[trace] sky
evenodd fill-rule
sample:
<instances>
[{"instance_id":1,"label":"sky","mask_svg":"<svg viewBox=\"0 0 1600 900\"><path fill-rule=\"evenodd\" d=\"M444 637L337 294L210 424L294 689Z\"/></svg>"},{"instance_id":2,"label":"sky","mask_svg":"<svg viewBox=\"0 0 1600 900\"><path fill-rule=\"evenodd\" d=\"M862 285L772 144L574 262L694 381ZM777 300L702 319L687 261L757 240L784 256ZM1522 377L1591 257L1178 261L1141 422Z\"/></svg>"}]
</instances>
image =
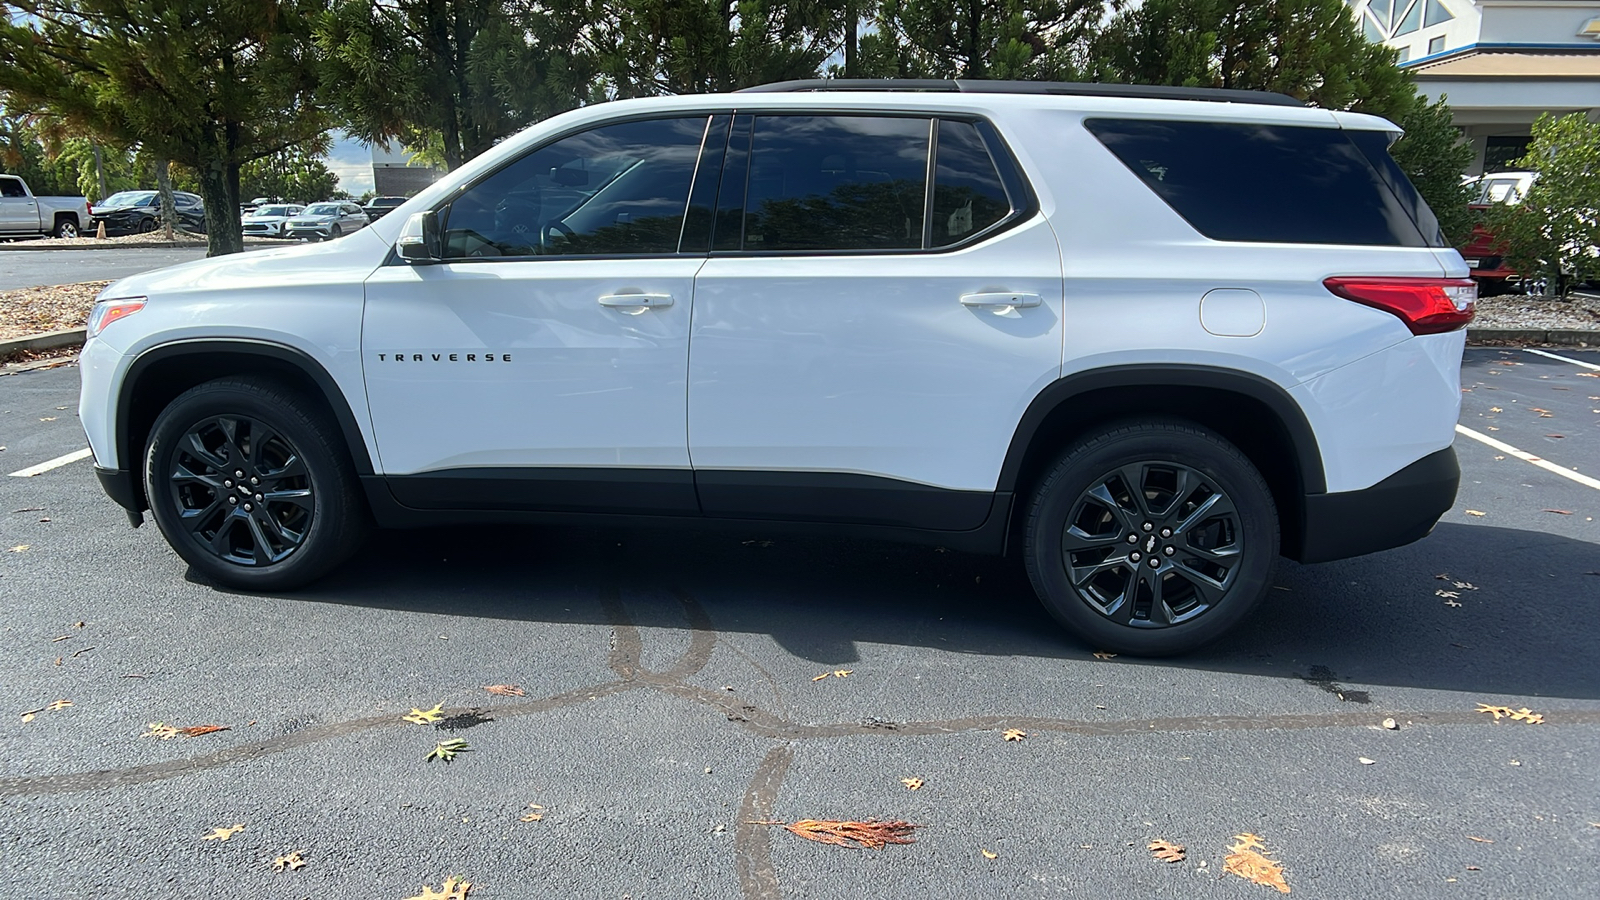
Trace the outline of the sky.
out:
<instances>
[{"instance_id":1,"label":"sky","mask_svg":"<svg viewBox=\"0 0 1600 900\"><path fill-rule=\"evenodd\" d=\"M329 169L339 177L339 189L353 196L359 197L366 192L374 189L371 161L371 151L368 146L341 133L335 133L333 144L325 158L325 162Z\"/></svg>"}]
</instances>

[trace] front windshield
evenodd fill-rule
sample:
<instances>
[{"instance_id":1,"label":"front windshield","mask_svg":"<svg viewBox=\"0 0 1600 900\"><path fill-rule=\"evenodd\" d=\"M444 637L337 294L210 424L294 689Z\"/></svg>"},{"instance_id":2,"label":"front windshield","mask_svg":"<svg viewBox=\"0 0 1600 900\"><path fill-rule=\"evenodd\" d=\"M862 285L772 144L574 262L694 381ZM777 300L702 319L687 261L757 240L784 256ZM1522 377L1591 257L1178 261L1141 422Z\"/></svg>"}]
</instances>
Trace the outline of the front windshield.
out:
<instances>
[{"instance_id":1,"label":"front windshield","mask_svg":"<svg viewBox=\"0 0 1600 900\"><path fill-rule=\"evenodd\" d=\"M311 216L336 215L339 211L338 205L329 203L330 204L315 204L305 210L305 214Z\"/></svg>"},{"instance_id":2,"label":"front windshield","mask_svg":"<svg viewBox=\"0 0 1600 900\"><path fill-rule=\"evenodd\" d=\"M156 193L152 191L123 191L112 195L97 205L109 208L139 206L152 201L157 197Z\"/></svg>"},{"instance_id":3,"label":"front windshield","mask_svg":"<svg viewBox=\"0 0 1600 900\"><path fill-rule=\"evenodd\" d=\"M289 207L281 206L269 206L259 208L252 214L256 217L282 217L292 215L293 211Z\"/></svg>"}]
</instances>

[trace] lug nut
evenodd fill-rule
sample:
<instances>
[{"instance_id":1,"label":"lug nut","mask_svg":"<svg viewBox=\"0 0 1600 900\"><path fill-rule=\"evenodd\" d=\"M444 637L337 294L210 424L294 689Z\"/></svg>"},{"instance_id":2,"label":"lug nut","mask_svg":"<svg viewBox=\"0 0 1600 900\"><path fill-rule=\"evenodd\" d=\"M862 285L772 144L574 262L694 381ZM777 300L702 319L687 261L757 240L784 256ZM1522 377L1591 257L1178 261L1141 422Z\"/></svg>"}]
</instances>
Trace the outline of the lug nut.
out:
<instances>
[{"instance_id":1,"label":"lug nut","mask_svg":"<svg viewBox=\"0 0 1600 900\"><path fill-rule=\"evenodd\" d=\"M1129 559L1133 562L1137 563L1142 559L1141 554L1137 552L1130 553Z\"/></svg>"},{"instance_id":2,"label":"lug nut","mask_svg":"<svg viewBox=\"0 0 1600 900\"><path fill-rule=\"evenodd\" d=\"M1126 541L1130 544L1138 544L1138 536L1134 534L1129 534Z\"/></svg>"},{"instance_id":3,"label":"lug nut","mask_svg":"<svg viewBox=\"0 0 1600 900\"><path fill-rule=\"evenodd\" d=\"M1175 551L1173 547L1169 546L1164 548L1164 553L1169 557L1174 555Z\"/></svg>"},{"instance_id":4,"label":"lug nut","mask_svg":"<svg viewBox=\"0 0 1600 900\"><path fill-rule=\"evenodd\" d=\"M1152 523L1145 522L1142 527L1145 532L1150 532L1154 529Z\"/></svg>"},{"instance_id":5,"label":"lug nut","mask_svg":"<svg viewBox=\"0 0 1600 900\"><path fill-rule=\"evenodd\" d=\"M250 478L250 482L253 486L259 484L259 478L253 476Z\"/></svg>"},{"instance_id":6,"label":"lug nut","mask_svg":"<svg viewBox=\"0 0 1600 900\"><path fill-rule=\"evenodd\" d=\"M258 493L254 495L254 500L260 503L263 499L263 495ZM1170 553L1170 547L1169 550Z\"/></svg>"},{"instance_id":7,"label":"lug nut","mask_svg":"<svg viewBox=\"0 0 1600 900\"><path fill-rule=\"evenodd\" d=\"M242 478L244 477L244 472L241 470L236 470L235 477Z\"/></svg>"},{"instance_id":8,"label":"lug nut","mask_svg":"<svg viewBox=\"0 0 1600 900\"><path fill-rule=\"evenodd\" d=\"M225 487L230 488L234 488L234 482L231 480L225 479L224 483Z\"/></svg>"},{"instance_id":9,"label":"lug nut","mask_svg":"<svg viewBox=\"0 0 1600 900\"><path fill-rule=\"evenodd\" d=\"M1155 557L1151 557L1149 560L1149 564L1151 568L1159 568L1161 562L1159 558ZM246 508L248 511L248 504Z\"/></svg>"},{"instance_id":10,"label":"lug nut","mask_svg":"<svg viewBox=\"0 0 1600 900\"><path fill-rule=\"evenodd\" d=\"M234 496L229 496L227 501L231 504L237 504L238 498Z\"/></svg>"},{"instance_id":11,"label":"lug nut","mask_svg":"<svg viewBox=\"0 0 1600 900\"><path fill-rule=\"evenodd\" d=\"M1173 533L1171 528L1163 528L1160 532L1161 537L1166 538L1170 538Z\"/></svg>"},{"instance_id":12,"label":"lug nut","mask_svg":"<svg viewBox=\"0 0 1600 900\"><path fill-rule=\"evenodd\" d=\"M248 502L244 504L244 510L247 512L253 511L253 506Z\"/></svg>"}]
</instances>

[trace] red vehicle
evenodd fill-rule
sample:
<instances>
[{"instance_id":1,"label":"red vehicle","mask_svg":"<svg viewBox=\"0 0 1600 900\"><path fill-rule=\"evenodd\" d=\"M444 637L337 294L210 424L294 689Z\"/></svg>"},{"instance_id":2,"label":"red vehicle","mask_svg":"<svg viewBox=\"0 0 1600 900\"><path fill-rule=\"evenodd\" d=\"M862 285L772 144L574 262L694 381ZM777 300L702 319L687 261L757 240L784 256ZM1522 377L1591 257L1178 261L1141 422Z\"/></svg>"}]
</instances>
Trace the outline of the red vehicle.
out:
<instances>
[{"instance_id":1,"label":"red vehicle","mask_svg":"<svg viewBox=\"0 0 1600 900\"><path fill-rule=\"evenodd\" d=\"M1480 215L1467 242L1458 248L1470 269L1471 277L1478 282L1480 297L1507 292L1521 283L1522 278L1520 274L1506 265L1496 238L1482 223L1482 214L1495 204L1515 205L1520 202L1539 175L1535 172L1521 171L1493 173L1468 180L1468 184L1476 187L1476 195L1469 207Z\"/></svg>"}]
</instances>

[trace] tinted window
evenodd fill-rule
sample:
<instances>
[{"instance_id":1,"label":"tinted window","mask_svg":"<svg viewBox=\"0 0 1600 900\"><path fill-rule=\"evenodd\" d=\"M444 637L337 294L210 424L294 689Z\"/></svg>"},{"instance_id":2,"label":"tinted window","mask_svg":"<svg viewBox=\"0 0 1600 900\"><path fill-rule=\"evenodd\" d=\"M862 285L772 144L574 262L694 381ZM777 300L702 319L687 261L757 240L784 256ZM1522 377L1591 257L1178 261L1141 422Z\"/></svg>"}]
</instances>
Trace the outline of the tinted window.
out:
<instances>
[{"instance_id":1,"label":"tinted window","mask_svg":"<svg viewBox=\"0 0 1600 900\"><path fill-rule=\"evenodd\" d=\"M935 155L935 177L930 246L938 247L957 243L1005 218L1011 211L1011 205L995 165L976 127L970 122L940 120Z\"/></svg>"},{"instance_id":2,"label":"tinted window","mask_svg":"<svg viewBox=\"0 0 1600 900\"><path fill-rule=\"evenodd\" d=\"M1414 207L1426 208L1419 198L1408 207L1392 190L1394 179L1377 170L1347 132L1338 129L1232 123L1114 120L1086 121L1089 130L1156 193L1199 232L1215 240L1422 247L1428 245L1414 219Z\"/></svg>"},{"instance_id":3,"label":"tinted window","mask_svg":"<svg viewBox=\"0 0 1600 900\"><path fill-rule=\"evenodd\" d=\"M9 197L25 197L26 194L19 179L7 179L0 179L0 196Z\"/></svg>"},{"instance_id":4,"label":"tinted window","mask_svg":"<svg viewBox=\"0 0 1600 900\"><path fill-rule=\"evenodd\" d=\"M708 119L701 117L619 123L570 136L531 153L469 189L451 205L445 219L445 256L452 257L613 254L665 254L677 252L689 192Z\"/></svg>"},{"instance_id":5,"label":"tinted window","mask_svg":"<svg viewBox=\"0 0 1600 900\"><path fill-rule=\"evenodd\" d=\"M306 215L311 216L326 216L337 215L339 212L339 207L335 204L314 204L305 210Z\"/></svg>"},{"instance_id":6,"label":"tinted window","mask_svg":"<svg viewBox=\"0 0 1600 900\"><path fill-rule=\"evenodd\" d=\"M836 116L756 116L751 143L742 248L751 251L790 250L814 251L918 249L922 248L929 127L928 119ZM725 245L720 232L717 245Z\"/></svg>"}]
</instances>

